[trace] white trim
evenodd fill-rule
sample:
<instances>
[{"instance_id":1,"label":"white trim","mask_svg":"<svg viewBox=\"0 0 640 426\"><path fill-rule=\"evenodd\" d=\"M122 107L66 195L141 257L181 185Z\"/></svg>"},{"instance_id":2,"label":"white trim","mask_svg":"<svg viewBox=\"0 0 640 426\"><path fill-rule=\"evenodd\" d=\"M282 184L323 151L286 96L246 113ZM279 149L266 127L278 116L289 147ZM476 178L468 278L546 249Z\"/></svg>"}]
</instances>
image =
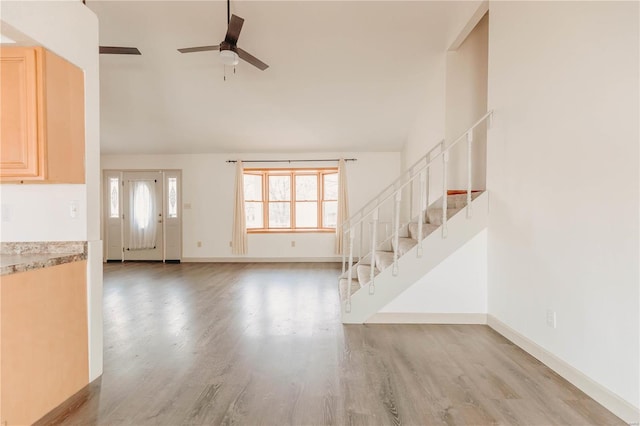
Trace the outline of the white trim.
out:
<instances>
[{"instance_id":1,"label":"white trim","mask_svg":"<svg viewBox=\"0 0 640 426\"><path fill-rule=\"evenodd\" d=\"M451 45L447 50L448 52L455 51L459 48L479 22L489 10L489 0L484 0L479 6L469 20L462 29L456 38Z\"/></svg>"},{"instance_id":2,"label":"white trim","mask_svg":"<svg viewBox=\"0 0 640 426\"><path fill-rule=\"evenodd\" d=\"M609 390L589 377L585 374L531 340L510 327L492 315L487 315L487 323L491 328L511 341L550 368L596 401L621 419L630 424L638 424L640 421L640 409Z\"/></svg>"},{"instance_id":3,"label":"white trim","mask_svg":"<svg viewBox=\"0 0 640 426\"><path fill-rule=\"evenodd\" d=\"M375 314L364 323L371 324L487 324L487 314L483 313L402 313L380 312Z\"/></svg>"},{"instance_id":4,"label":"white trim","mask_svg":"<svg viewBox=\"0 0 640 426\"><path fill-rule=\"evenodd\" d=\"M323 262L340 263L342 259L339 257L182 257L182 263L280 263L303 262L310 262L319 263Z\"/></svg>"}]
</instances>

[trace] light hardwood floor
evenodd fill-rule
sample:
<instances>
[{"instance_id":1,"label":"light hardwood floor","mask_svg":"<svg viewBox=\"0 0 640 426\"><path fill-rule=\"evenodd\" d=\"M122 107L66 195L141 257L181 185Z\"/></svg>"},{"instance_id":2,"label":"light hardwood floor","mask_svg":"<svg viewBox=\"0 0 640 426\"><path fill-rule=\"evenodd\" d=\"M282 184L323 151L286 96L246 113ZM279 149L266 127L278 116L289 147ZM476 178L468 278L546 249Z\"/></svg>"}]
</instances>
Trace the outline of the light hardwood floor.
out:
<instances>
[{"instance_id":1,"label":"light hardwood floor","mask_svg":"<svg viewBox=\"0 0 640 426\"><path fill-rule=\"evenodd\" d=\"M119 425L331 425L493 425L620 425L624 423L573 386L488 327L480 325L386 325L342 326L337 293L337 266L330 264L190 264L174 265L131 263L105 265L104 283L104 376L47 419L45 423Z\"/></svg>"}]
</instances>

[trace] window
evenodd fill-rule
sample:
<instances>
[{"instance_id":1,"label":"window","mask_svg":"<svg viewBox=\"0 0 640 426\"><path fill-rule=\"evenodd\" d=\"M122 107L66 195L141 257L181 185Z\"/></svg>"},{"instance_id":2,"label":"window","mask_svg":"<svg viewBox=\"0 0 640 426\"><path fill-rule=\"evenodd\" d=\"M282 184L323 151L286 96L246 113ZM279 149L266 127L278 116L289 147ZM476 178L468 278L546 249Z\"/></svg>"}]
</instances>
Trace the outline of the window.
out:
<instances>
[{"instance_id":1,"label":"window","mask_svg":"<svg viewBox=\"0 0 640 426\"><path fill-rule=\"evenodd\" d=\"M248 232L273 232L320 231L333 232L336 227L337 217L338 173L336 168L328 169L245 169L244 176L244 189L246 224Z\"/></svg>"},{"instance_id":2,"label":"window","mask_svg":"<svg viewBox=\"0 0 640 426\"><path fill-rule=\"evenodd\" d=\"M110 200L109 215L110 218L120 218L119 195L119 178L115 177L109 177L109 196Z\"/></svg>"},{"instance_id":3,"label":"window","mask_svg":"<svg viewBox=\"0 0 640 426\"><path fill-rule=\"evenodd\" d=\"M177 218L177 179L178 178L174 177L167 178L168 188L167 194L168 200L168 210L167 214L169 218Z\"/></svg>"}]
</instances>

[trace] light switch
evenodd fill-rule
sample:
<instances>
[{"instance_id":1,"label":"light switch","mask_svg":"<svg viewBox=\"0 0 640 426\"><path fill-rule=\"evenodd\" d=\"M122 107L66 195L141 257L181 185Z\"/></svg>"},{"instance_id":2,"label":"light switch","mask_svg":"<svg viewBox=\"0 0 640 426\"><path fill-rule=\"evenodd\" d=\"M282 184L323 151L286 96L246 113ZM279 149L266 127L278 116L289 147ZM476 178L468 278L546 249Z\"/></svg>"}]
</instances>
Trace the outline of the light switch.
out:
<instances>
[{"instance_id":1,"label":"light switch","mask_svg":"<svg viewBox=\"0 0 640 426\"><path fill-rule=\"evenodd\" d=\"M12 218L11 217L11 206L8 204L2 204L0 213L2 222L11 222Z\"/></svg>"},{"instance_id":2,"label":"light switch","mask_svg":"<svg viewBox=\"0 0 640 426\"><path fill-rule=\"evenodd\" d=\"M70 216L72 219L76 219L78 216L79 204L77 200L74 200L70 202L69 207L70 208L69 212Z\"/></svg>"}]
</instances>

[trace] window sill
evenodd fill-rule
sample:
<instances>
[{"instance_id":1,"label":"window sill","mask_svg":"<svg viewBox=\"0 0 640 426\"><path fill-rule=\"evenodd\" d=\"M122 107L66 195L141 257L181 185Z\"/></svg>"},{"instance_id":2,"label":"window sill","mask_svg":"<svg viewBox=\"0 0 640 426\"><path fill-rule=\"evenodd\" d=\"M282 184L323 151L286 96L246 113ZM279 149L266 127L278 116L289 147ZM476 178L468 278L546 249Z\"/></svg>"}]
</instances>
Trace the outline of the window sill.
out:
<instances>
[{"instance_id":1,"label":"window sill","mask_svg":"<svg viewBox=\"0 0 640 426\"><path fill-rule=\"evenodd\" d=\"M312 233L319 233L332 234L336 232L336 230L332 228L328 229L248 229L246 234L289 234Z\"/></svg>"}]
</instances>

